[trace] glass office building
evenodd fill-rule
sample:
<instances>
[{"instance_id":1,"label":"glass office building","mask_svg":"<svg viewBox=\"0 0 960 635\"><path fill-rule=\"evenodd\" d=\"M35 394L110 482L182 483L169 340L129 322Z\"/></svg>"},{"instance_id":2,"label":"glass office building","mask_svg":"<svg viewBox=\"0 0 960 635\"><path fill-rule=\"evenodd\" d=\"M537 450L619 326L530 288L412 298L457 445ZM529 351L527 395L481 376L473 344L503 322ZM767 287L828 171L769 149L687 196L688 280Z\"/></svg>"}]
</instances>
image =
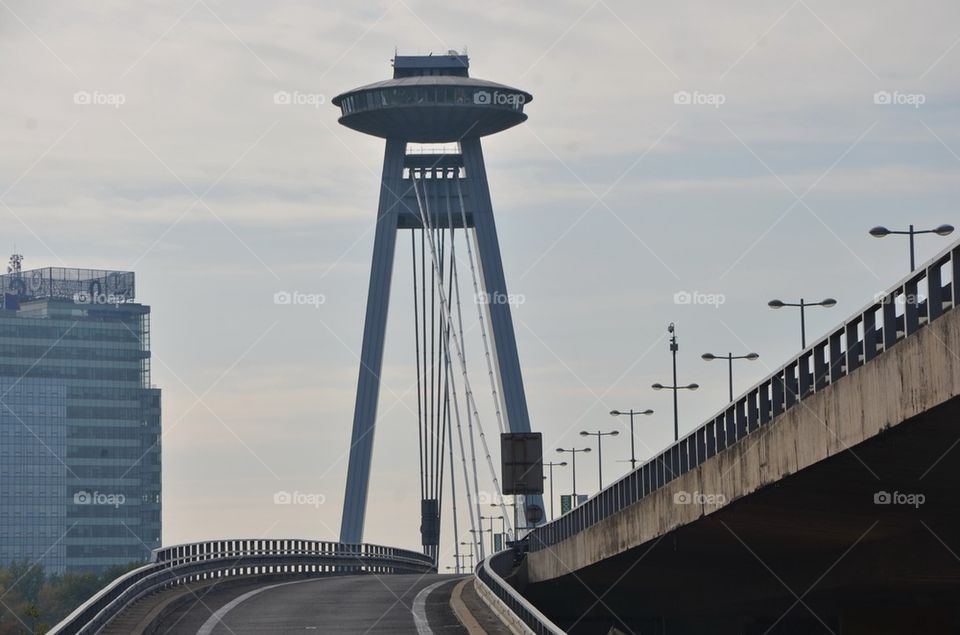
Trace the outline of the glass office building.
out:
<instances>
[{"instance_id":1,"label":"glass office building","mask_svg":"<svg viewBox=\"0 0 960 635\"><path fill-rule=\"evenodd\" d=\"M160 390L150 384L149 307L135 302L133 272L56 268L46 268L0 275L3 299L0 311L0 565L16 561L39 561L49 573L98 572L108 567L148 559L150 550L160 546L161 530Z\"/></svg>"}]
</instances>

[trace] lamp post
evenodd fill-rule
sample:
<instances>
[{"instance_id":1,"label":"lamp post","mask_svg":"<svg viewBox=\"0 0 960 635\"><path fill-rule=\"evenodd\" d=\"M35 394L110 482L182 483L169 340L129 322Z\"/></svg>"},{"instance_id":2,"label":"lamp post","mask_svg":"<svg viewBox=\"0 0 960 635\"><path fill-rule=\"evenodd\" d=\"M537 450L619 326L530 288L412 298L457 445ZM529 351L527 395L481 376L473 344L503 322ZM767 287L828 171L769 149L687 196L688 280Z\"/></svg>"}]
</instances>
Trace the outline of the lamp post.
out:
<instances>
[{"instance_id":1,"label":"lamp post","mask_svg":"<svg viewBox=\"0 0 960 635\"><path fill-rule=\"evenodd\" d=\"M490 520L490 527L489 531L490 535L490 550L491 556L494 552L494 528L493 526L494 520L500 519L499 520L503 521L504 519L503 515L497 516L484 516L480 515L481 524L483 520Z\"/></svg>"},{"instance_id":2,"label":"lamp post","mask_svg":"<svg viewBox=\"0 0 960 635\"><path fill-rule=\"evenodd\" d=\"M805 307L818 307L830 308L836 305L837 301L832 298L826 298L818 302L806 302L802 297L798 303L788 303L776 299L768 302L769 308L778 309L785 307L797 307L800 309L801 325L801 335L802 349L806 349L805 326Z\"/></svg>"},{"instance_id":3,"label":"lamp post","mask_svg":"<svg viewBox=\"0 0 960 635\"><path fill-rule=\"evenodd\" d=\"M598 431L594 432L586 431L581 431L580 436L593 436L597 437L598 447L598 491L602 490L603 487L602 482L602 437L607 436L615 436L619 435L619 430L607 431L609 432Z\"/></svg>"},{"instance_id":4,"label":"lamp post","mask_svg":"<svg viewBox=\"0 0 960 635\"><path fill-rule=\"evenodd\" d=\"M566 461L555 462L549 461L542 464L548 468L549 477L550 505L550 515L552 521L554 518L554 488L553 467L563 467L568 465Z\"/></svg>"},{"instance_id":5,"label":"lamp post","mask_svg":"<svg viewBox=\"0 0 960 635\"><path fill-rule=\"evenodd\" d=\"M490 506L496 508L500 508L501 506L513 508L513 537L516 541L519 537L518 515L517 512L518 507L515 498L511 504L504 501L501 503L491 503ZM504 522L504 532L505 530L505 520Z\"/></svg>"},{"instance_id":6,"label":"lamp post","mask_svg":"<svg viewBox=\"0 0 960 635\"><path fill-rule=\"evenodd\" d=\"M936 234L940 236L946 236L950 234L954 231L954 227L948 224L943 224L935 228L926 230L915 230L914 225L910 224L908 230L891 230L882 226L878 226L871 229L868 233L877 238L881 238L890 235L905 235L909 236L910 259L910 268L911 272L915 270L915 253L914 236L921 234Z\"/></svg>"},{"instance_id":7,"label":"lamp post","mask_svg":"<svg viewBox=\"0 0 960 635\"><path fill-rule=\"evenodd\" d=\"M467 542L461 541L459 545L465 546L469 546L470 550L468 554L462 557L468 557L470 562L469 569L471 572L473 569L474 549L473 551L474 543L472 542Z\"/></svg>"},{"instance_id":8,"label":"lamp post","mask_svg":"<svg viewBox=\"0 0 960 635\"><path fill-rule=\"evenodd\" d=\"M725 355L717 355L710 353L706 353L702 355L702 359L706 361L712 361L718 359L723 359L728 360L729 400L732 403L734 394L733 383L733 360L742 360L755 361L760 357L757 353L752 352L745 355L734 356L731 352Z\"/></svg>"},{"instance_id":9,"label":"lamp post","mask_svg":"<svg viewBox=\"0 0 960 635\"><path fill-rule=\"evenodd\" d=\"M674 423L675 441L679 440L678 411L678 390L695 390L699 388L699 384L693 383L683 386L677 385L677 366L676 361L677 357L678 347L675 324L671 322L668 327L668 331L671 335L670 342L670 350L672 354L673 385L667 386L660 383L656 383L651 386L654 390L668 389L673 391L673 401Z\"/></svg>"},{"instance_id":10,"label":"lamp post","mask_svg":"<svg viewBox=\"0 0 960 635\"><path fill-rule=\"evenodd\" d=\"M483 547L482 549L483 535L486 530L484 530L482 525L482 521L481 519L479 529L476 530L472 529L468 530L472 535L478 547L478 551L481 558L483 557Z\"/></svg>"},{"instance_id":11,"label":"lamp post","mask_svg":"<svg viewBox=\"0 0 960 635\"><path fill-rule=\"evenodd\" d=\"M506 540L506 533L505 516L501 515L495 518L501 520L501 536L502 534ZM500 508L500 505L496 503L491 503L490 506L496 508ZM491 526L492 528L492 521Z\"/></svg>"},{"instance_id":12,"label":"lamp post","mask_svg":"<svg viewBox=\"0 0 960 635\"><path fill-rule=\"evenodd\" d=\"M557 448L557 452L562 453L570 453L572 457L571 461L572 473L572 495L573 499L571 507L575 507L577 502L576 479L576 457L577 453L589 453L592 449L588 447L584 448Z\"/></svg>"},{"instance_id":13,"label":"lamp post","mask_svg":"<svg viewBox=\"0 0 960 635\"><path fill-rule=\"evenodd\" d=\"M631 456L630 460L631 466L631 471L636 469L636 461L634 437L634 415L651 415L655 412L651 409L639 411L632 410L632 409L624 412L616 410L611 410L610 415L615 417L625 415L629 416L630 424L630 434Z\"/></svg>"}]
</instances>

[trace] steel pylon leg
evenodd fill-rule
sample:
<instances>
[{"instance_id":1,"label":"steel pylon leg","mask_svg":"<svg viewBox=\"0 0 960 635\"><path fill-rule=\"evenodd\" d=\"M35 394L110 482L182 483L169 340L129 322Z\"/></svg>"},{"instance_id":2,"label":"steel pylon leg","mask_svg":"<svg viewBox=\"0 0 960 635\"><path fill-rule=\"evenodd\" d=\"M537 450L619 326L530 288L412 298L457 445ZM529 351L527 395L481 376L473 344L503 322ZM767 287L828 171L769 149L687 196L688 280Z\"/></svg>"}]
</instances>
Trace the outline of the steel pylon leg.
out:
<instances>
[{"instance_id":1,"label":"steel pylon leg","mask_svg":"<svg viewBox=\"0 0 960 635\"><path fill-rule=\"evenodd\" d=\"M380 195L362 343L360 363L340 537L342 543L362 543L372 456L374 433L379 395L386 325L396 242L399 211L405 188L402 178L406 142L389 139L386 144Z\"/></svg>"}]
</instances>

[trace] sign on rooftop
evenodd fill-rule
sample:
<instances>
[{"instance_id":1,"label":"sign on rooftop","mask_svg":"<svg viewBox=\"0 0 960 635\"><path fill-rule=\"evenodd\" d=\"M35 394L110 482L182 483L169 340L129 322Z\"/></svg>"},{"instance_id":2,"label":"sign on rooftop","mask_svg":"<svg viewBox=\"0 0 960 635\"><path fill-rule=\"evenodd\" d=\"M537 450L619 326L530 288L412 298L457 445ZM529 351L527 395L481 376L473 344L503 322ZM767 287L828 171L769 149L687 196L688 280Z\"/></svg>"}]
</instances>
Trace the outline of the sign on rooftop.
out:
<instances>
[{"instance_id":1,"label":"sign on rooftop","mask_svg":"<svg viewBox=\"0 0 960 635\"><path fill-rule=\"evenodd\" d=\"M132 301L135 297L135 276L134 272L55 267L49 267L25 271L17 271L0 275L0 288L4 294L16 296L19 300L48 299L59 299L94 304L111 304Z\"/></svg>"}]
</instances>

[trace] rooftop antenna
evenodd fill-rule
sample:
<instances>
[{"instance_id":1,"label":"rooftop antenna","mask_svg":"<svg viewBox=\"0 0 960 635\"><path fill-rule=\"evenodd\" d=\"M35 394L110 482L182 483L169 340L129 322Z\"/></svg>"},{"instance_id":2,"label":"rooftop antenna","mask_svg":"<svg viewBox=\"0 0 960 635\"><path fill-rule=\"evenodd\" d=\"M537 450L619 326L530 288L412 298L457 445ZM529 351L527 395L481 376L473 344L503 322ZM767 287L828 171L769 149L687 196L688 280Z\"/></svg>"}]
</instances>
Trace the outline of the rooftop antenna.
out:
<instances>
[{"instance_id":1,"label":"rooftop antenna","mask_svg":"<svg viewBox=\"0 0 960 635\"><path fill-rule=\"evenodd\" d=\"M7 269L7 273L12 273L17 274L21 273L22 269L22 263L24 256L18 253L14 253L10 256Z\"/></svg>"}]
</instances>

